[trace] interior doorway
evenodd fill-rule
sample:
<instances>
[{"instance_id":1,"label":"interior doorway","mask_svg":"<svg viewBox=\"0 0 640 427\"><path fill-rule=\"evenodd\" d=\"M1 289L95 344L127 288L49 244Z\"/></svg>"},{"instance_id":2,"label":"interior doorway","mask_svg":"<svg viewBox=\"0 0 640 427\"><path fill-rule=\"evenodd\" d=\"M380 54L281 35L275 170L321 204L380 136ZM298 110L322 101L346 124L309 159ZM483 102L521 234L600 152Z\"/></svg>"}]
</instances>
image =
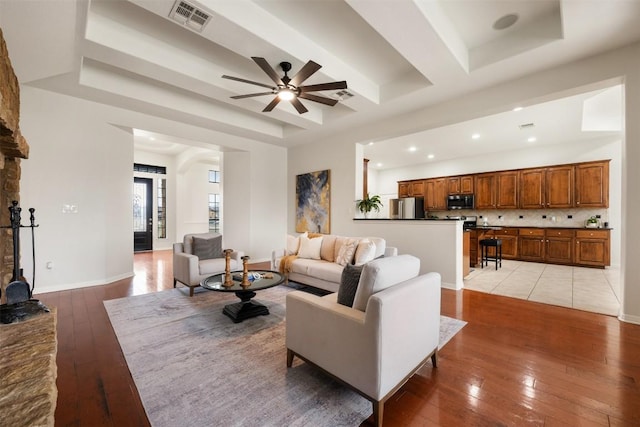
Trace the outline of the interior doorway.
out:
<instances>
[{"instance_id":1,"label":"interior doorway","mask_svg":"<svg viewBox=\"0 0 640 427\"><path fill-rule=\"evenodd\" d=\"M149 251L153 250L153 217L152 213L153 205L152 201L153 187L153 180L149 178L144 178L134 177L133 194L133 210L134 252Z\"/></svg>"}]
</instances>

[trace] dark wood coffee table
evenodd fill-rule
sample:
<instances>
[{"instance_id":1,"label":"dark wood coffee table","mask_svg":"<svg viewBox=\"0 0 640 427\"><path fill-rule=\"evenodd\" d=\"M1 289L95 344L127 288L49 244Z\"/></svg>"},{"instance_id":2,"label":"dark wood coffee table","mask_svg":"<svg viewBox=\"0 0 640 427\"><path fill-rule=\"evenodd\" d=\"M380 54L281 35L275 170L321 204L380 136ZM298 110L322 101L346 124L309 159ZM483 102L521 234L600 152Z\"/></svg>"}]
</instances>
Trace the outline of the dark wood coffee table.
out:
<instances>
[{"instance_id":1,"label":"dark wood coffee table","mask_svg":"<svg viewBox=\"0 0 640 427\"><path fill-rule=\"evenodd\" d=\"M232 319L234 323L238 323L244 320L261 315L268 315L269 311L266 306L252 299L256 294L257 291L269 288L282 284L285 280L284 276L278 272L266 270L250 270L249 275L257 273L263 277L250 281L250 286L242 286L242 271L237 271L231 272L232 283L229 287L225 285L225 273L215 274L204 279L201 283L201 287L210 290L220 292L234 292L241 301L226 305L223 310L223 313Z\"/></svg>"}]
</instances>

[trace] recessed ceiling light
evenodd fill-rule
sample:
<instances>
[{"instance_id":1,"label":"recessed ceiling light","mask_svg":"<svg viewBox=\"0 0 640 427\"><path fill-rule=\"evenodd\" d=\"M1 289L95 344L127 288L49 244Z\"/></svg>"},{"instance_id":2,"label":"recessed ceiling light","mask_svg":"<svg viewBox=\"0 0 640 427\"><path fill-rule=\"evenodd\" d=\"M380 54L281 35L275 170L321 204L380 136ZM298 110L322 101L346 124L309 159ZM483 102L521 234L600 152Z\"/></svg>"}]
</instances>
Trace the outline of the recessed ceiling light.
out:
<instances>
[{"instance_id":1,"label":"recessed ceiling light","mask_svg":"<svg viewBox=\"0 0 640 427\"><path fill-rule=\"evenodd\" d=\"M156 140L154 139L156 138L151 136L148 138L152 141Z\"/></svg>"},{"instance_id":2,"label":"recessed ceiling light","mask_svg":"<svg viewBox=\"0 0 640 427\"><path fill-rule=\"evenodd\" d=\"M515 112L523 110L523 107L519 106L514 108L513 109L514 113Z\"/></svg>"},{"instance_id":3,"label":"recessed ceiling light","mask_svg":"<svg viewBox=\"0 0 640 427\"><path fill-rule=\"evenodd\" d=\"M480 138L480 134L476 133L475 133L471 136L473 140L474 139L478 139Z\"/></svg>"},{"instance_id":4,"label":"recessed ceiling light","mask_svg":"<svg viewBox=\"0 0 640 427\"><path fill-rule=\"evenodd\" d=\"M409 147L409 151L412 152L418 151L416 150L418 149L414 146L410 146L412 147Z\"/></svg>"},{"instance_id":5,"label":"recessed ceiling light","mask_svg":"<svg viewBox=\"0 0 640 427\"><path fill-rule=\"evenodd\" d=\"M496 30L503 30L508 28L515 24L518 20L519 18L518 14L507 14L499 18L494 22L493 27Z\"/></svg>"},{"instance_id":6,"label":"recessed ceiling light","mask_svg":"<svg viewBox=\"0 0 640 427\"><path fill-rule=\"evenodd\" d=\"M432 154L430 154L426 157L429 159L433 159L435 156Z\"/></svg>"},{"instance_id":7,"label":"recessed ceiling light","mask_svg":"<svg viewBox=\"0 0 640 427\"><path fill-rule=\"evenodd\" d=\"M383 165L383 163L377 163L376 166L378 167L382 167Z\"/></svg>"},{"instance_id":8,"label":"recessed ceiling light","mask_svg":"<svg viewBox=\"0 0 640 427\"><path fill-rule=\"evenodd\" d=\"M529 142L534 142L538 139L535 137L530 137L526 140Z\"/></svg>"},{"instance_id":9,"label":"recessed ceiling light","mask_svg":"<svg viewBox=\"0 0 640 427\"><path fill-rule=\"evenodd\" d=\"M374 142L372 141L368 143L369 146L374 145Z\"/></svg>"}]
</instances>

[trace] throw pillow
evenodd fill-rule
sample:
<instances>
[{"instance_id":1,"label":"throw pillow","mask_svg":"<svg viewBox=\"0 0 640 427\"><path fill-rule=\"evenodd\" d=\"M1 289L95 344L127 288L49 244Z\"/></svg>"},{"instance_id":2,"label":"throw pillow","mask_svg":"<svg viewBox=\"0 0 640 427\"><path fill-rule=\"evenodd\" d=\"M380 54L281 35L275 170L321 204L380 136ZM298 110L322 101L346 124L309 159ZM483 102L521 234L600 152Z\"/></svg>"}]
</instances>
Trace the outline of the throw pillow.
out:
<instances>
[{"instance_id":1,"label":"throw pillow","mask_svg":"<svg viewBox=\"0 0 640 427\"><path fill-rule=\"evenodd\" d=\"M346 241L341 246L335 261L338 264L344 266L351 263L353 259L358 242L359 241L354 239L350 239Z\"/></svg>"},{"instance_id":2,"label":"throw pillow","mask_svg":"<svg viewBox=\"0 0 640 427\"><path fill-rule=\"evenodd\" d=\"M297 236L287 235L287 255L296 255L298 252L300 244L300 236ZM307 232L306 232L301 235L307 236Z\"/></svg>"},{"instance_id":3,"label":"throw pillow","mask_svg":"<svg viewBox=\"0 0 640 427\"><path fill-rule=\"evenodd\" d=\"M335 258L335 247L337 236L333 235L324 235L321 247L321 259L330 262L334 262Z\"/></svg>"},{"instance_id":4,"label":"throw pillow","mask_svg":"<svg viewBox=\"0 0 640 427\"><path fill-rule=\"evenodd\" d=\"M356 265L361 265L365 263L374 259L376 252L376 247L375 243L367 239L362 239L358 244L355 254L353 263Z\"/></svg>"},{"instance_id":5,"label":"throw pillow","mask_svg":"<svg viewBox=\"0 0 640 427\"><path fill-rule=\"evenodd\" d=\"M320 260L320 253L323 237L308 238L305 234L304 236L300 236L300 247L297 254L299 258L316 259Z\"/></svg>"},{"instance_id":6,"label":"throw pillow","mask_svg":"<svg viewBox=\"0 0 640 427\"><path fill-rule=\"evenodd\" d=\"M199 260L204 260L209 259L220 258L223 256L222 247L222 235L217 235L219 236L205 238L201 237L193 236L193 254L197 256Z\"/></svg>"},{"instance_id":7,"label":"throw pillow","mask_svg":"<svg viewBox=\"0 0 640 427\"><path fill-rule=\"evenodd\" d=\"M337 299L337 303L350 307L352 307L355 296L362 271L363 265L357 266L347 264L342 272L341 281L338 292Z\"/></svg>"}]
</instances>

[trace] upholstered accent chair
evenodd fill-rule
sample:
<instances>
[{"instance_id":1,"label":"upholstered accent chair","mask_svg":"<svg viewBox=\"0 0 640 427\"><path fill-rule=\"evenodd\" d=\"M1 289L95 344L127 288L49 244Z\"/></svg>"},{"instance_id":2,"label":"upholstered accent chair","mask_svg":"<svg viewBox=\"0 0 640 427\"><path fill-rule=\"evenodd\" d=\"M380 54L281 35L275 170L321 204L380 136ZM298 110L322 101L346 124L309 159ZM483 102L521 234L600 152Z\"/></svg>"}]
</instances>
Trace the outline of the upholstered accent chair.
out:
<instances>
[{"instance_id":1,"label":"upholstered accent chair","mask_svg":"<svg viewBox=\"0 0 640 427\"><path fill-rule=\"evenodd\" d=\"M376 426L382 426L384 403L419 369L430 359L436 368L440 321L440 274L432 272L419 276L420 260L410 254L373 260L363 266L352 308L337 302L337 292L321 297L301 291L294 291L287 294L286 303L286 330L287 366L292 369L295 356L322 369L331 376L346 384L373 403L373 413Z\"/></svg>"},{"instance_id":2,"label":"upholstered accent chair","mask_svg":"<svg viewBox=\"0 0 640 427\"><path fill-rule=\"evenodd\" d=\"M176 287L179 282L190 288L190 296L194 296L194 291L200 284L203 279L214 274L224 272L226 264L222 245L222 235L217 233L201 233L197 234L186 234L183 239L183 243L173 243L173 269L174 281L173 286ZM242 268L241 258L244 254L240 251L235 251L231 253L230 270L236 270Z\"/></svg>"}]
</instances>

